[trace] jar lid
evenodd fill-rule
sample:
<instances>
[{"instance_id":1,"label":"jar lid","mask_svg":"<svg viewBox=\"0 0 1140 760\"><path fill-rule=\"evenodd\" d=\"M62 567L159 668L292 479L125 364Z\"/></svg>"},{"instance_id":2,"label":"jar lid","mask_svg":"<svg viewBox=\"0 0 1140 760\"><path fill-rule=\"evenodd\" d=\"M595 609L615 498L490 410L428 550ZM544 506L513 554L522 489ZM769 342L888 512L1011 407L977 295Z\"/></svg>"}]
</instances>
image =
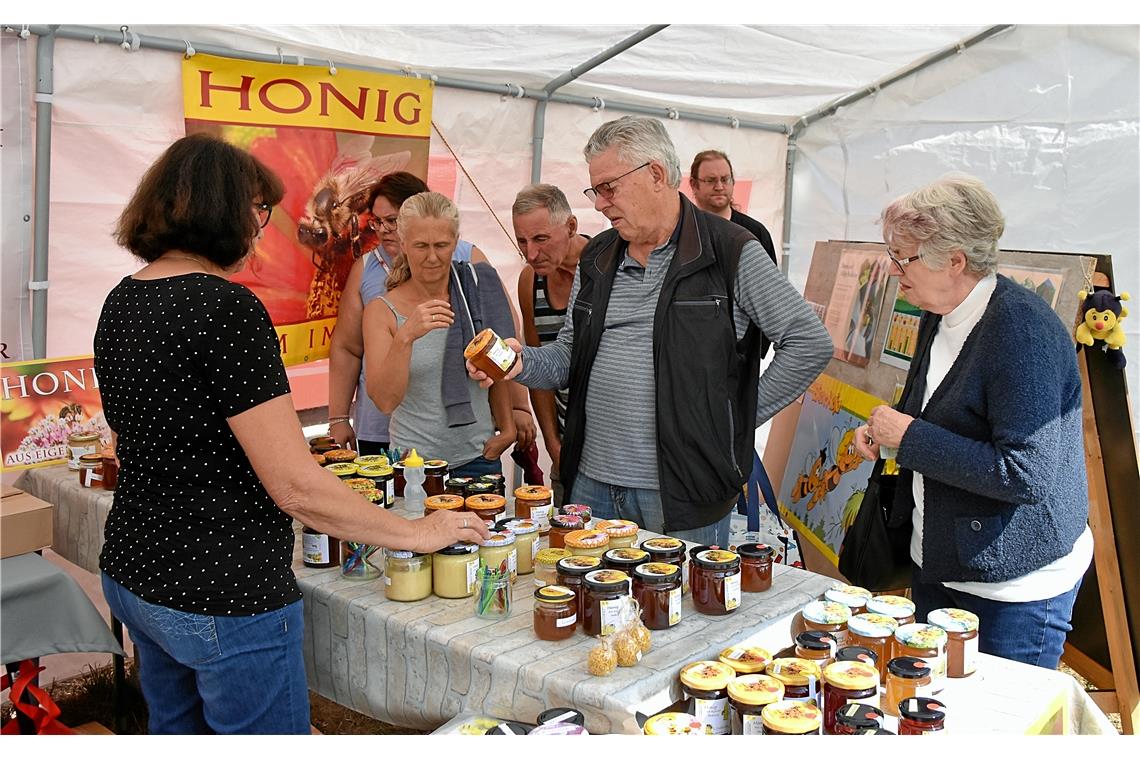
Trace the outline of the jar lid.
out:
<instances>
[{"instance_id":1,"label":"jar lid","mask_svg":"<svg viewBox=\"0 0 1140 760\"><path fill-rule=\"evenodd\" d=\"M713 549L719 549L720 547L716 545L700 545L692 547L688 550L688 554L691 559L696 557L696 555L703 551Z\"/></svg>"},{"instance_id":2,"label":"jar lid","mask_svg":"<svg viewBox=\"0 0 1140 760\"><path fill-rule=\"evenodd\" d=\"M592 509L590 506L583 504L565 504L558 510L561 514L582 516L584 519L588 519L592 514Z\"/></svg>"},{"instance_id":3,"label":"jar lid","mask_svg":"<svg viewBox=\"0 0 1140 760\"><path fill-rule=\"evenodd\" d=\"M547 602L564 602L574 600L576 595L574 591L564 586L552 585L548 585L539 588L533 593L536 600Z\"/></svg>"},{"instance_id":4,"label":"jar lid","mask_svg":"<svg viewBox=\"0 0 1140 760\"><path fill-rule=\"evenodd\" d=\"M446 478L445 482L445 486L466 486L470 484L474 481L474 478L462 476L454 476Z\"/></svg>"},{"instance_id":5,"label":"jar lid","mask_svg":"<svg viewBox=\"0 0 1140 760\"><path fill-rule=\"evenodd\" d=\"M745 543L737 547L737 553L743 557L764 559L772 557L774 553L774 549L769 545L761 543Z\"/></svg>"},{"instance_id":6,"label":"jar lid","mask_svg":"<svg viewBox=\"0 0 1140 760\"><path fill-rule=\"evenodd\" d=\"M910 648L922 650L934 650L943 648L947 642L947 632L940 627L933 625L918 623L914 623L899 627L895 634L896 641Z\"/></svg>"},{"instance_id":7,"label":"jar lid","mask_svg":"<svg viewBox=\"0 0 1140 760\"><path fill-rule=\"evenodd\" d=\"M349 462L337 462L324 465L325 469L340 477L356 474L358 470L358 466ZM328 457L326 453L326 461L328 461Z\"/></svg>"},{"instance_id":8,"label":"jar lid","mask_svg":"<svg viewBox=\"0 0 1140 760\"><path fill-rule=\"evenodd\" d=\"M824 600L842 604L850 608L863 608L872 596L871 592L861 587L838 583L824 593Z\"/></svg>"},{"instance_id":9,"label":"jar lid","mask_svg":"<svg viewBox=\"0 0 1140 760\"><path fill-rule=\"evenodd\" d=\"M861 691L871 689L878 689L880 677L877 669L872 665L856 661L838 661L830 664L824 669L823 674L825 682L838 688L855 691Z\"/></svg>"},{"instance_id":10,"label":"jar lid","mask_svg":"<svg viewBox=\"0 0 1140 760\"><path fill-rule=\"evenodd\" d=\"M478 544L465 542L459 542L443 548L435 552L436 554L451 555L457 555L474 554L478 552L480 548Z\"/></svg>"},{"instance_id":11,"label":"jar lid","mask_svg":"<svg viewBox=\"0 0 1140 760\"><path fill-rule=\"evenodd\" d=\"M979 627L979 619L977 615L968 611L954 608L940 608L932 611L928 616L928 622L949 632L962 633L977 631Z\"/></svg>"},{"instance_id":12,"label":"jar lid","mask_svg":"<svg viewBox=\"0 0 1140 760\"><path fill-rule=\"evenodd\" d=\"M382 455L359 455L353 462L359 466L381 466L390 467L390 462L388 456Z\"/></svg>"},{"instance_id":13,"label":"jar lid","mask_svg":"<svg viewBox=\"0 0 1140 760\"><path fill-rule=\"evenodd\" d=\"M489 493L482 493L468 496L465 501L465 504L468 509L474 511L490 511L504 508L506 503L505 498L497 494Z\"/></svg>"},{"instance_id":14,"label":"jar lid","mask_svg":"<svg viewBox=\"0 0 1140 760\"><path fill-rule=\"evenodd\" d=\"M553 492L549 487L538 485L524 485L514 490L514 496L517 500L532 501L546 501L552 498Z\"/></svg>"},{"instance_id":15,"label":"jar lid","mask_svg":"<svg viewBox=\"0 0 1140 760\"><path fill-rule=\"evenodd\" d=\"M930 668L923 659L912 657L897 657L892 659L888 663L888 672L901 678L910 679L921 679L929 676L931 672Z\"/></svg>"},{"instance_id":16,"label":"jar lid","mask_svg":"<svg viewBox=\"0 0 1140 760\"><path fill-rule=\"evenodd\" d=\"M730 551L719 549L708 549L699 553L695 557L695 562L702 567L709 569L727 569L739 566L740 560L738 555Z\"/></svg>"},{"instance_id":17,"label":"jar lid","mask_svg":"<svg viewBox=\"0 0 1140 760\"><path fill-rule=\"evenodd\" d=\"M485 731L485 735L518 735L523 736L528 735L531 729L529 725L520 722L512 721L504 721Z\"/></svg>"},{"instance_id":18,"label":"jar lid","mask_svg":"<svg viewBox=\"0 0 1140 760\"><path fill-rule=\"evenodd\" d=\"M426 556L425 554L408 550L385 549L385 554L388 558L397 559L408 559Z\"/></svg>"},{"instance_id":19,"label":"jar lid","mask_svg":"<svg viewBox=\"0 0 1140 760\"><path fill-rule=\"evenodd\" d=\"M820 625L844 625L850 620L850 609L847 605L835 602L830 602L818 600L813 600L804 606L802 613L804 619Z\"/></svg>"},{"instance_id":20,"label":"jar lid","mask_svg":"<svg viewBox=\"0 0 1140 760\"><path fill-rule=\"evenodd\" d=\"M867 611L890 616L899 619L913 616L915 612L915 606L913 602L905 597L890 595L872 597L866 604Z\"/></svg>"},{"instance_id":21,"label":"jar lid","mask_svg":"<svg viewBox=\"0 0 1140 760\"><path fill-rule=\"evenodd\" d=\"M804 649L814 651L829 651L834 653L838 645L838 642L834 635L829 632L821 631L809 631L800 632L795 638L796 645Z\"/></svg>"},{"instance_id":22,"label":"jar lid","mask_svg":"<svg viewBox=\"0 0 1140 760\"><path fill-rule=\"evenodd\" d=\"M859 703L848 703L839 708L836 712L836 722L856 730L865 729L876 729L881 727L885 714L878 708L871 705Z\"/></svg>"},{"instance_id":23,"label":"jar lid","mask_svg":"<svg viewBox=\"0 0 1140 760\"><path fill-rule=\"evenodd\" d=\"M750 705L765 705L783 700L784 695L784 685L773 677L757 673L740 675L729 682L727 689L730 697L737 702Z\"/></svg>"},{"instance_id":24,"label":"jar lid","mask_svg":"<svg viewBox=\"0 0 1140 760\"><path fill-rule=\"evenodd\" d=\"M669 537L658 537L647 539L640 544L641 549L652 554L669 553L680 552L684 553L685 544L681 540Z\"/></svg>"},{"instance_id":25,"label":"jar lid","mask_svg":"<svg viewBox=\"0 0 1140 760\"><path fill-rule=\"evenodd\" d=\"M706 691L719 691L725 689L736 676L736 671L728 665L718 661L704 660L691 663L683 667L680 672L680 680L683 685L695 690Z\"/></svg>"},{"instance_id":26,"label":"jar lid","mask_svg":"<svg viewBox=\"0 0 1140 760\"><path fill-rule=\"evenodd\" d=\"M516 543L516 538L514 534L509 532L492 532L482 545L484 547L501 547Z\"/></svg>"},{"instance_id":27,"label":"jar lid","mask_svg":"<svg viewBox=\"0 0 1140 760\"><path fill-rule=\"evenodd\" d=\"M649 554L640 549L630 547L628 548L622 548L610 549L605 552L603 556L608 561L623 565L635 565L646 562L649 558Z\"/></svg>"},{"instance_id":28,"label":"jar lid","mask_svg":"<svg viewBox=\"0 0 1140 760\"><path fill-rule=\"evenodd\" d=\"M450 510L461 509L464 505L464 497L456 494L439 494L432 496L428 496L424 501L425 510Z\"/></svg>"},{"instance_id":29,"label":"jar lid","mask_svg":"<svg viewBox=\"0 0 1140 760\"><path fill-rule=\"evenodd\" d=\"M80 464L90 464L91 466L95 466L101 464L103 458L101 454L97 453L89 453L87 454L82 454L79 458Z\"/></svg>"},{"instance_id":30,"label":"jar lid","mask_svg":"<svg viewBox=\"0 0 1140 760\"><path fill-rule=\"evenodd\" d=\"M590 556L585 556L571 555L558 560L556 564L557 572L573 576L581 576L593 570L599 569L602 563L601 558Z\"/></svg>"},{"instance_id":31,"label":"jar lid","mask_svg":"<svg viewBox=\"0 0 1140 760\"><path fill-rule=\"evenodd\" d=\"M610 540L610 536L605 530L600 530L596 529L586 529L570 532L564 538L564 543L567 547L576 548L596 549L608 546Z\"/></svg>"},{"instance_id":32,"label":"jar lid","mask_svg":"<svg viewBox=\"0 0 1140 760\"><path fill-rule=\"evenodd\" d=\"M742 674L757 674L763 672L771 661L772 657L770 652L760 647L734 646L723 650L719 655L719 661L732 667L735 672ZM778 697L769 701L776 701L782 697Z\"/></svg>"},{"instance_id":33,"label":"jar lid","mask_svg":"<svg viewBox=\"0 0 1140 760\"><path fill-rule=\"evenodd\" d=\"M705 735L705 725L693 715L685 713L668 712L652 716L644 724L643 731L645 735Z\"/></svg>"},{"instance_id":34,"label":"jar lid","mask_svg":"<svg viewBox=\"0 0 1140 760\"><path fill-rule=\"evenodd\" d=\"M799 686L807 685L813 681L818 682L821 678L821 670L817 662L801 658L775 658L767 667L766 672L786 685Z\"/></svg>"},{"instance_id":35,"label":"jar lid","mask_svg":"<svg viewBox=\"0 0 1140 760\"><path fill-rule=\"evenodd\" d=\"M635 536L640 529L637 523L627 520L615 519L613 520L603 520L596 525L594 529L606 531L611 537L622 537Z\"/></svg>"},{"instance_id":36,"label":"jar lid","mask_svg":"<svg viewBox=\"0 0 1140 760\"><path fill-rule=\"evenodd\" d=\"M361 463L359 457L354 463L358 465L358 474L362 477L372 478L390 476L394 473L391 466L387 464L373 464Z\"/></svg>"},{"instance_id":37,"label":"jar lid","mask_svg":"<svg viewBox=\"0 0 1140 760\"><path fill-rule=\"evenodd\" d=\"M69 435L69 441L82 442L89 442L97 440L100 438L99 433L95 432L91 432L87 433L74 433ZM329 442L335 442L330 437Z\"/></svg>"},{"instance_id":38,"label":"jar lid","mask_svg":"<svg viewBox=\"0 0 1140 760\"><path fill-rule=\"evenodd\" d=\"M581 530L584 526L584 520L580 515L566 514L558 514L550 516L550 524L554 527L570 530Z\"/></svg>"},{"instance_id":39,"label":"jar lid","mask_svg":"<svg viewBox=\"0 0 1140 760\"><path fill-rule=\"evenodd\" d=\"M368 490L364 490L358 491L359 494L372 503L378 503L385 498L385 494L376 489L370 489Z\"/></svg>"},{"instance_id":40,"label":"jar lid","mask_svg":"<svg viewBox=\"0 0 1140 760\"><path fill-rule=\"evenodd\" d=\"M761 715L764 726L774 731L784 734L807 734L819 731L822 724L822 711L812 703L786 700L767 705L763 709Z\"/></svg>"},{"instance_id":41,"label":"jar lid","mask_svg":"<svg viewBox=\"0 0 1140 760\"><path fill-rule=\"evenodd\" d=\"M538 532L539 528L538 524L529 520L521 519L513 519L506 522L506 528L517 535L524 535Z\"/></svg>"},{"instance_id":42,"label":"jar lid","mask_svg":"<svg viewBox=\"0 0 1140 760\"><path fill-rule=\"evenodd\" d=\"M495 493L496 488L494 484L486 482L475 481L473 482L469 482L465 487L468 495L493 494Z\"/></svg>"},{"instance_id":43,"label":"jar lid","mask_svg":"<svg viewBox=\"0 0 1140 760\"><path fill-rule=\"evenodd\" d=\"M497 485L500 483L505 482L505 476L501 473L487 473L479 476L478 480L484 482L489 482Z\"/></svg>"},{"instance_id":44,"label":"jar lid","mask_svg":"<svg viewBox=\"0 0 1140 760\"><path fill-rule=\"evenodd\" d=\"M375 490L375 483L372 479L365 477L352 477L344 480L345 485L354 490Z\"/></svg>"},{"instance_id":45,"label":"jar lid","mask_svg":"<svg viewBox=\"0 0 1140 760\"><path fill-rule=\"evenodd\" d=\"M646 562L634 567L633 573L639 580L651 584L666 584L676 581L681 571L680 567L672 564L656 562ZM624 551L622 550L610 550L614 551Z\"/></svg>"},{"instance_id":46,"label":"jar lid","mask_svg":"<svg viewBox=\"0 0 1140 760\"><path fill-rule=\"evenodd\" d=\"M564 722L562 723L550 723L537 726L529 732L529 736L571 736L575 735L588 736L589 733L585 727L578 724Z\"/></svg>"},{"instance_id":47,"label":"jar lid","mask_svg":"<svg viewBox=\"0 0 1140 760\"><path fill-rule=\"evenodd\" d=\"M549 565L555 565L561 559L568 557L572 554L569 550L557 548L547 548L538 550L533 561L538 564Z\"/></svg>"},{"instance_id":48,"label":"jar lid","mask_svg":"<svg viewBox=\"0 0 1140 760\"><path fill-rule=\"evenodd\" d=\"M403 459L395 462L391 463L392 469L402 472L405 467Z\"/></svg>"},{"instance_id":49,"label":"jar lid","mask_svg":"<svg viewBox=\"0 0 1140 760\"><path fill-rule=\"evenodd\" d=\"M846 646L841 648L836 652L835 657L836 661L847 661L860 662L868 664L872 667L877 667L877 656L874 651L866 647L858 646Z\"/></svg>"},{"instance_id":50,"label":"jar lid","mask_svg":"<svg viewBox=\"0 0 1140 760\"><path fill-rule=\"evenodd\" d=\"M425 460L424 465L425 469L435 469L446 468L449 463L445 460L435 459Z\"/></svg>"},{"instance_id":51,"label":"jar lid","mask_svg":"<svg viewBox=\"0 0 1140 760\"><path fill-rule=\"evenodd\" d=\"M333 462L353 463L358 456L357 452L347 449L334 449L323 453L328 461Z\"/></svg>"},{"instance_id":52,"label":"jar lid","mask_svg":"<svg viewBox=\"0 0 1140 760\"><path fill-rule=\"evenodd\" d=\"M622 571L611 569L597 569L586 573L584 581L588 589L602 591L619 591L623 589L628 589L629 576Z\"/></svg>"},{"instance_id":53,"label":"jar lid","mask_svg":"<svg viewBox=\"0 0 1140 760\"><path fill-rule=\"evenodd\" d=\"M945 705L936 699L928 697L912 697L900 701L898 707L900 712L903 717L914 721L926 723L945 720Z\"/></svg>"},{"instance_id":54,"label":"jar lid","mask_svg":"<svg viewBox=\"0 0 1140 760\"><path fill-rule=\"evenodd\" d=\"M546 710L539 714L536 722L540 725L555 724L564 723L583 726L585 719L583 713L575 709L567 707L555 707Z\"/></svg>"},{"instance_id":55,"label":"jar lid","mask_svg":"<svg viewBox=\"0 0 1140 760\"><path fill-rule=\"evenodd\" d=\"M868 638L890 638L898 628L898 622L894 617L876 613L862 613L851 617L848 622L848 628L849 632Z\"/></svg>"}]
</instances>

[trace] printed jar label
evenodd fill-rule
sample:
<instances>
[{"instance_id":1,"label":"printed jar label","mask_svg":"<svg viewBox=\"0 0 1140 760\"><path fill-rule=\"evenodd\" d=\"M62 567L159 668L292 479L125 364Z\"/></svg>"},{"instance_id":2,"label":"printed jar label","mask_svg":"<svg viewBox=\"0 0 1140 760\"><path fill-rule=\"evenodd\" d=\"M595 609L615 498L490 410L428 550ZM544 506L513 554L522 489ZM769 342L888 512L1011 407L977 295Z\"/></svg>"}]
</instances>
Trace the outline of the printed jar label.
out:
<instances>
[{"instance_id":1,"label":"printed jar label","mask_svg":"<svg viewBox=\"0 0 1140 760\"><path fill-rule=\"evenodd\" d=\"M517 548L512 548L508 556L508 568L511 575L513 576L517 575Z\"/></svg>"},{"instance_id":2,"label":"printed jar label","mask_svg":"<svg viewBox=\"0 0 1140 760\"><path fill-rule=\"evenodd\" d=\"M499 337L489 348L486 356L505 373L510 369L515 360L516 356L515 352Z\"/></svg>"},{"instance_id":3,"label":"printed jar label","mask_svg":"<svg viewBox=\"0 0 1140 760\"><path fill-rule=\"evenodd\" d=\"M329 537L325 534L310 534L304 533L302 537L303 557L304 561L314 564L324 564L329 562Z\"/></svg>"},{"instance_id":4,"label":"printed jar label","mask_svg":"<svg viewBox=\"0 0 1140 760\"><path fill-rule=\"evenodd\" d=\"M560 628L573 626L576 624L577 618L576 613L568 617L560 618L556 620L556 627Z\"/></svg>"},{"instance_id":5,"label":"printed jar label","mask_svg":"<svg viewBox=\"0 0 1140 760\"><path fill-rule=\"evenodd\" d=\"M470 594L474 592L476 581L476 576L479 565L479 560L476 555L476 558L469 560L466 564L466 575L467 593Z\"/></svg>"},{"instance_id":6,"label":"printed jar label","mask_svg":"<svg viewBox=\"0 0 1140 760\"><path fill-rule=\"evenodd\" d=\"M91 488L95 482L102 481L102 476L98 474L94 468L81 468L83 471L82 476L83 480L82 485L86 487Z\"/></svg>"},{"instance_id":7,"label":"printed jar label","mask_svg":"<svg viewBox=\"0 0 1140 760\"><path fill-rule=\"evenodd\" d=\"M741 574L737 573L724 579L724 588L725 606L727 610L731 610L735 609L740 605L741 597Z\"/></svg>"},{"instance_id":8,"label":"printed jar label","mask_svg":"<svg viewBox=\"0 0 1140 760\"><path fill-rule=\"evenodd\" d=\"M600 618L600 634L606 635L614 632L619 624L622 605L622 599L617 599L613 600L603 600L599 602Z\"/></svg>"},{"instance_id":9,"label":"printed jar label","mask_svg":"<svg viewBox=\"0 0 1140 760\"><path fill-rule=\"evenodd\" d=\"M532 566L535 561L539 548L539 542L537 538L531 542L531 549L530 551Z\"/></svg>"},{"instance_id":10,"label":"printed jar label","mask_svg":"<svg viewBox=\"0 0 1140 760\"><path fill-rule=\"evenodd\" d=\"M549 522L553 509L552 505L548 504L543 506L531 507L530 512L530 516L531 520L539 524L541 530L549 527Z\"/></svg>"},{"instance_id":11,"label":"printed jar label","mask_svg":"<svg viewBox=\"0 0 1140 760\"><path fill-rule=\"evenodd\" d=\"M727 698L712 700L693 699L695 717L702 722L713 735L729 735L731 730L729 720L729 706Z\"/></svg>"},{"instance_id":12,"label":"printed jar label","mask_svg":"<svg viewBox=\"0 0 1140 760\"><path fill-rule=\"evenodd\" d=\"M394 481L393 479L389 479L385 485L385 499L386 503L389 507L394 505L395 494Z\"/></svg>"},{"instance_id":13,"label":"printed jar label","mask_svg":"<svg viewBox=\"0 0 1140 760\"><path fill-rule=\"evenodd\" d=\"M669 591L669 625L670 627L679 623L681 615L681 605L682 593L680 588Z\"/></svg>"},{"instance_id":14,"label":"printed jar label","mask_svg":"<svg viewBox=\"0 0 1140 760\"><path fill-rule=\"evenodd\" d=\"M742 735L759 735L763 734L763 724L761 716L746 714L742 716Z\"/></svg>"},{"instance_id":15,"label":"printed jar label","mask_svg":"<svg viewBox=\"0 0 1140 760\"><path fill-rule=\"evenodd\" d=\"M963 642L963 672L967 675L972 674L977 669L977 658L979 650L979 638L975 637Z\"/></svg>"}]
</instances>

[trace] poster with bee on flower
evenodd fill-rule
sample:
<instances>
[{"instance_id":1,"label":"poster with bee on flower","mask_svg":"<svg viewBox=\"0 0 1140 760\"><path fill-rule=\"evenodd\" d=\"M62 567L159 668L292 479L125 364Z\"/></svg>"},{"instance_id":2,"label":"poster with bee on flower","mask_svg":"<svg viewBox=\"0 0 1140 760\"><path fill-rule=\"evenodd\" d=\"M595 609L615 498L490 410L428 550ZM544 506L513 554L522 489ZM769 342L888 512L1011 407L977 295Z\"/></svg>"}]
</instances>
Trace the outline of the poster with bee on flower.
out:
<instances>
[{"instance_id":1,"label":"poster with bee on flower","mask_svg":"<svg viewBox=\"0 0 1140 760\"><path fill-rule=\"evenodd\" d=\"M429 80L318 66L250 62L198 54L183 61L183 98L187 134L205 132L245 149L272 169L285 183L285 197L273 210L246 268L231 279L248 287L263 301L278 332L282 358L286 366L326 358L342 291L353 263L379 246L379 225L370 208L371 191L384 175L403 170L427 179L433 87Z\"/></svg>"}]
</instances>

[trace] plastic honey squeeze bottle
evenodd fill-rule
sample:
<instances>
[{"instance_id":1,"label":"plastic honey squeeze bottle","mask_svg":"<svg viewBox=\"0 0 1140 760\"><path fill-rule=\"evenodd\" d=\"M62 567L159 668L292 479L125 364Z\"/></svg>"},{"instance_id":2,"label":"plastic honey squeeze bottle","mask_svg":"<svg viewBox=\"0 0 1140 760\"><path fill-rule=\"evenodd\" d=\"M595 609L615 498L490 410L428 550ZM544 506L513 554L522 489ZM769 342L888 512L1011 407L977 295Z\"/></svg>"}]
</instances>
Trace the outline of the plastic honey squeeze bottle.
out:
<instances>
[{"instance_id":1,"label":"plastic honey squeeze bottle","mask_svg":"<svg viewBox=\"0 0 1140 760\"><path fill-rule=\"evenodd\" d=\"M425 479L424 460L417 452L414 447L404 460L404 476L406 484L404 490L404 507L409 511L423 511L426 495L424 484Z\"/></svg>"}]
</instances>

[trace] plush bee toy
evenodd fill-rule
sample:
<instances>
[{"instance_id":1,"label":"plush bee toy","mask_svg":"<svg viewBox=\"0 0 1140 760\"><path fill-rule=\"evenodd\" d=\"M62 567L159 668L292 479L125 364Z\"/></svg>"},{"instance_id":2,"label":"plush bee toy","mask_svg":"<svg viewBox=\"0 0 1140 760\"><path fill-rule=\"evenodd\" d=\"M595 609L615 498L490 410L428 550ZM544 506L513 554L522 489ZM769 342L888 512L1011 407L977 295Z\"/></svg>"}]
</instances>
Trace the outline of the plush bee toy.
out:
<instances>
[{"instance_id":1,"label":"plush bee toy","mask_svg":"<svg viewBox=\"0 0 1140 760\"><path fill-rule=\"evenodd\" d=\"M1125 343L1125 333L1120 323L1129 314L1122 302L1130 299L1129 293L1124 292L1117 296L1107 289L1100 289L1092 292L1082 290L1078 294L1083 300L1081 308L1082 320L1076 329L1075 337L1079 343L1089 347L1100 346L1114 367L1121 370L1126 364L1126 358L1122 349Z\"/></svg>"}]
</instances>

